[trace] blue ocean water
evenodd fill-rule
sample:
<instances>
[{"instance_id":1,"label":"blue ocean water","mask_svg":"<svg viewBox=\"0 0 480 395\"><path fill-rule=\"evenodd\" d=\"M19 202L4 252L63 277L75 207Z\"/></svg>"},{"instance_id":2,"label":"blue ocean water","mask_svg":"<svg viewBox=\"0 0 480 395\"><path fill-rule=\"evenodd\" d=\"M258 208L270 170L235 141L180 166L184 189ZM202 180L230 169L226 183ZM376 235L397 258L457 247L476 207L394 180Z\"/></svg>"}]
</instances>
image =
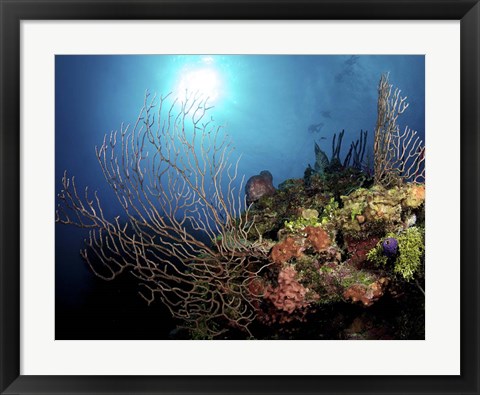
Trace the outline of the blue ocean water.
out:
<instances>
[{"instance_id":1,"label":"blue ocean water","mask_svg":"<svg viewBox=\"0 0 480 395\"><path fill-rule=\"evenodd\" d=\"M90 190L97 190L102 200L106 216L113 217L121 213L119 205L105 181L95 155L95 146L101 146L104 134L120 129L121 122L134 124L147 92L183 97L185 89L210 95L210 102L214 107L210 112L216 123L224 125L235 147L234 159L241 155L239 174L248 178L264 170L270 170L275 186L289 178L302 178L307 165L315 163L314 146L315 140L330 155L332 134L345 130L341 156L345 156L351 142L358 138L361 129L369 132L369 146L373 146L373 135L377 114L377 85L382 73L388 72L390 82L401 89L403 94L408 96L409 107L399 120L400 128L408 126L417 131L423 140L425 135L425 56L366 56L362 55L328 56L295 56L207 55L84 56L58 55L55 60L55 88L56 194L62 189L61 180L64 171L75 178L80 189L88 185ZM71 327L75 326L76 309L81 309L97 281L80 257L79 252L87 235L85 230L56 224L56 302L58 311L70 311Z\"/></svg>"}]
</instances>

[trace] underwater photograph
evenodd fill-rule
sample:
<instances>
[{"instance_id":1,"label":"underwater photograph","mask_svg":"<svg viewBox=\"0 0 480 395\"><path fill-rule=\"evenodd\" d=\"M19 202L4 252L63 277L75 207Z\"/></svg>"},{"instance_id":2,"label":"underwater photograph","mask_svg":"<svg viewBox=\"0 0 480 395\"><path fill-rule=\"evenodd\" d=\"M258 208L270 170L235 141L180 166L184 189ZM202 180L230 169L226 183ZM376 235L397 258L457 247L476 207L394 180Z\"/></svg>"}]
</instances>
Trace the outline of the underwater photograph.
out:
<instances>
[{"instance_id":1,"label":"underwater photograph","mask_svg":"<svg viewBox=\"0 0 480 395\"><path fill-rule=\"evenodd\" d=\"M55 340L425 340L425 305L426 283L425 256L425 57L421 55L55 55Z\"/></svg>"}]
</instances>

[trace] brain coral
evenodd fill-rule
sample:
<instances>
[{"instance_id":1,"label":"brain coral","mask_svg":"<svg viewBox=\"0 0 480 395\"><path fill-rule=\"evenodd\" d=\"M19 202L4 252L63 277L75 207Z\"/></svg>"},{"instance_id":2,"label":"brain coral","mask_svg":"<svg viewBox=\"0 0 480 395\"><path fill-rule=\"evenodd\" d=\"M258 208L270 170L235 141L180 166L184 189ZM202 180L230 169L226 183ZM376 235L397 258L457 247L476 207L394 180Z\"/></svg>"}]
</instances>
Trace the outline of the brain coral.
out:
<instances>
[{"instance_id":1,"label":"brain coral","mask_svg":"<svg viewBox=\"0 0 480 395\"><path fill-rule=\"evenodd\" d=\"M263 196L272 196L275 192L275 188L273 185L273 176L269 171L265 170L258 175L252 176L247 182L245 186L245 191L248 203L255 202Z\"/></svg>"}]
</instances>

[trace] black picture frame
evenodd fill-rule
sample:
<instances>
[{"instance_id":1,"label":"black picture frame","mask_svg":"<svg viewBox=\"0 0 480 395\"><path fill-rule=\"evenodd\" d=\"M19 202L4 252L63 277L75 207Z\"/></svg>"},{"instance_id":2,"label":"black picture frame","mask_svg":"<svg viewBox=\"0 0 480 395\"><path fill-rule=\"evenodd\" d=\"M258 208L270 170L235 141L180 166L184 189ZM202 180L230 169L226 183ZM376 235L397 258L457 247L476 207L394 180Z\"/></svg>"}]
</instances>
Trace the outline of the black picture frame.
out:
<instances>
[{"instance_id":1,"label":"black picture frame","mask_svg":"<svg viewBox=\"0 0 480 395\"><path fill-rule=\"evenodd\" d=\"M480 6L477 0L327 0L146 0L140 1L36 0L26 1L0 0L1 25L0 190L0 315L0 393L5 394L95 393L176 394L307 394L354 394L359 393L382 394L397 393L480 394L479 321L479 219L479 170L480 92L479 85L480 63ZM20 87L20 20L50 20L169 19L251 19L271 19L396 20L461 20L461 375L457 376L30 376L20 375Z\"/></svg>"}]
</instances>

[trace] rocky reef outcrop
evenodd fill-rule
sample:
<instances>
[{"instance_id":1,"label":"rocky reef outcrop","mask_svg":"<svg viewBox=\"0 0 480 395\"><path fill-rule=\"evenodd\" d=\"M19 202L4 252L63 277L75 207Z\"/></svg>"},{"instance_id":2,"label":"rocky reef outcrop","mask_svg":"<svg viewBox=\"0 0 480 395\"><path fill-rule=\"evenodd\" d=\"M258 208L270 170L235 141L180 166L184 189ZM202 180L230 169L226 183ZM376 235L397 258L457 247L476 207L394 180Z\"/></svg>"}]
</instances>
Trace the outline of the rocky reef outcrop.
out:
<instances>
[{"instance_id":1,"label":"rocky reef outcrop","mask_svg":"<svg viewBox=\"0 0 480 395\"><path fill-rule=\"evenodd\" d=\"M272 329L265 338L388 338L423 338L422 325L418 323L423 318L424 250L424 214L425 188L423 184L406 183L389 188L373 184L367 175L353 176L361 171L351 168L337 169L334 174L327 172L309 174L308 179L289 179L280 184L277 191L261 195L250 208L249 215L256 225L250 229L248 236L252 243L260 239L272 246L268 254L268 262L257 278L257 293L260 297L256 306L259 324ZM368 334L355 333L355 327L364 331L368 328ZM381 325L381 329L376 330L375 325Z\"/></svg>"}]
</instances>

